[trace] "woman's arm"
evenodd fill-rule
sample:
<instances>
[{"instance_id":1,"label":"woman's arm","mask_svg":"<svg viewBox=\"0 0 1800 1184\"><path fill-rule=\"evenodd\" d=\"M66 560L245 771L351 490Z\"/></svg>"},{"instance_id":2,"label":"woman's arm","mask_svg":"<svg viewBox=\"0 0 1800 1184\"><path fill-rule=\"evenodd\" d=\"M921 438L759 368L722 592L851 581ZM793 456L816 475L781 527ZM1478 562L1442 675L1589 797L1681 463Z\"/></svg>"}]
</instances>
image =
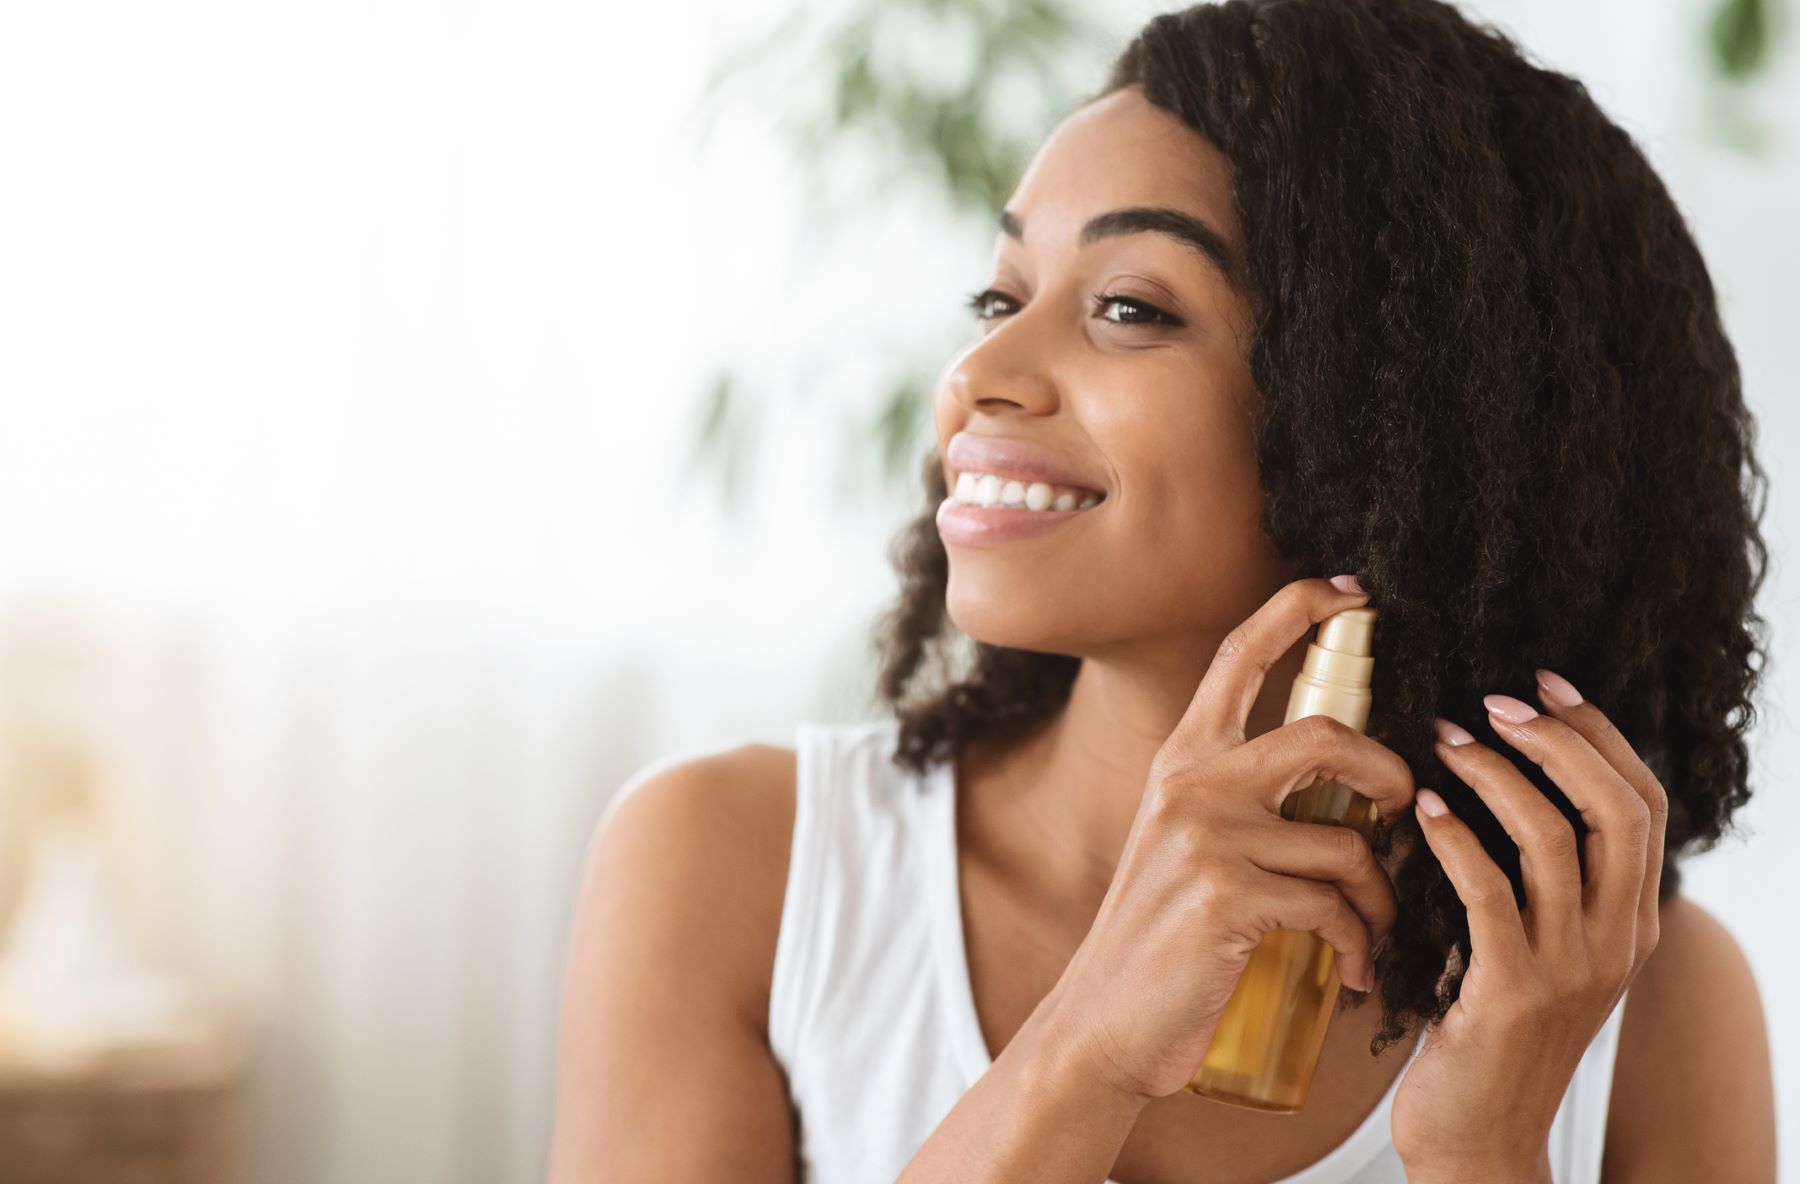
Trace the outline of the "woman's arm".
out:
<instances>
[{"instance_id":1,"label":"woman's arm","mask_svg":"<svg viewBox=\"0 0 1800 1184\"><path fill-rule=\"evenodd\" d=\"M1603 1184L1679 1184L1705 1179L1711 1184L1773 1184L1776 1178L1775 1126L1771 1059L1763 1009L1750 965L1729 929L1697 904L1676 894L1660 907L1659 943L1628 989L1614 1073L1602 1171Z\"/></svg>"},{"instance_id":2,"label":"woman's arm","mask_svg":"<svg viewBox=\"0 0 1800 1184\"><path fill-rule=\"evenodd\" d=\"M750 745L662 767L620 792L589 843L573 919L562 995L554 1122L548 1173L550 1184L637 1180L790 1184L795 1179L793 1121L781 1070L768 1049L764 1017L793 822L792 755L770 746ZM780 792L783 759L789 790Z\"/></svg>"}]
</instances>

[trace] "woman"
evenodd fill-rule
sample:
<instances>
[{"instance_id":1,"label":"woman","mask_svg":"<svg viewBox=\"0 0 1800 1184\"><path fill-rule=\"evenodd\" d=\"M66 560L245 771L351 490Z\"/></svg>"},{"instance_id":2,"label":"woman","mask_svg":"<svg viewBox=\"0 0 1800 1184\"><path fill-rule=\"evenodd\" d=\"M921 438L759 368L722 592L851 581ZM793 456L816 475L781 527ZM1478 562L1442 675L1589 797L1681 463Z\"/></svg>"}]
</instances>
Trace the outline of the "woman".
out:
<instances>
[{"instance_id":1,"label":"woman","mask_svg":"<svg viewBox=\"0 0 1800 1184\"><path fill-rule=\"evenodd\" d=\"M1002 214L993 279L971 302L981 328L937 383L928 508L896 548L904 589L885 631L882 721L802 728L794 749L756 744L648 768L621 793L590 846L566 979L552 1180L1251 1182L1773 1180L1772 1084L1760 999L1741 948L1715 919L1679 894L1678 854L1711 845L1748 796L1745 736L1764 650L1752 601L1765 565L1751 424L1705 266L1676 208L1639 151L1572 79L1525 62L1513 43L1433 0L1236 0L1155 17L1121 55L1107 84L1048 137ZM1266 1114L1184 1091L1256 940L1275 926L1321 933L1345 986L1302 1111ZM1363 603L1379 611L1369 734L1319 719L1282 723L1312 624ZM1348 828L1283 819L1281 801L1323 774L1374 799L1384 823L1373 845ZM1560 802L1520 772L1540 763Z\"/></svg>"}]
</instances>

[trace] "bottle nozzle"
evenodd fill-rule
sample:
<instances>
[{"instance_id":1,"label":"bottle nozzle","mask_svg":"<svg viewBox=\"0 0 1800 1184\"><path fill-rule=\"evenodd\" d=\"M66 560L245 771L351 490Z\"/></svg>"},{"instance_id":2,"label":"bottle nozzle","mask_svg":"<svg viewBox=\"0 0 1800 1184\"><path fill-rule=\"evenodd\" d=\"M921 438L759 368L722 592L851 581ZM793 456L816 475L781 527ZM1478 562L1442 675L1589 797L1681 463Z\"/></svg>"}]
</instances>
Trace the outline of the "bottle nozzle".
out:
<instances>
[{"instance_id":1,"label":"bottle nozzle","mask_svg":"<svg viewBox=\"0 0 1800 1184\"><path fill-rule=\"evenodd\" d=\"M1341 611L1322 620L1314 643L1324 649L1357 656L1372 656L1372 634L1377 612L1372 607L1363 606Z\"/></svg>"}]
</instances>

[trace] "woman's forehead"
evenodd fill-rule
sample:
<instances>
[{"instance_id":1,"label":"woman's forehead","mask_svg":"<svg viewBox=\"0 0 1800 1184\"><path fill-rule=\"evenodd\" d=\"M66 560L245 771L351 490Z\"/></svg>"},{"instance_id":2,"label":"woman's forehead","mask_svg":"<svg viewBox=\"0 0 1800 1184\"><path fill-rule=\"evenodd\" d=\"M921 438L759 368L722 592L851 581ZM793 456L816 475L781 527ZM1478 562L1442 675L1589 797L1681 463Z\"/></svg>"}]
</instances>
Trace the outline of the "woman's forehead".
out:
<instances>
[{"instance_id":1,"label":"woman's forehead","mask_svg":"<svg viewBox=\"0 0 1800 1184\"><path fill-rule=\"evenodd\" d=\"M1148 102L1136 88L1127 88L1090 103L1064 119L1045 140L1024 173L1005 207L1030 229L1034 246L1072 245L1082 226L1095 214L1131 206L1176 209L1217 226L1234 244L1241 238L1231 197L1229 160L1216 146L1170 113Z\"/></svg>"}]
</instances>

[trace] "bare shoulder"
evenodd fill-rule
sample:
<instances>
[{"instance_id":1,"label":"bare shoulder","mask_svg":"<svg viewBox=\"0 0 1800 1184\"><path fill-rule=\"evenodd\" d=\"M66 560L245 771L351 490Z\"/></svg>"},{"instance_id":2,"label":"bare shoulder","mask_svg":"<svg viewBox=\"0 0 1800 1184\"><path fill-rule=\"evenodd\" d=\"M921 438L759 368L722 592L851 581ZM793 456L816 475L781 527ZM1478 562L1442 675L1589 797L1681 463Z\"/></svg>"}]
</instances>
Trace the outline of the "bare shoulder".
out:
<instances>
[{"instance_id":1,"label":"bare shoulder","mask_svg":"<svg viewBox=\"0 0 1800 1184\"><path fill-rule=\"evenodd\" d=\"M601 1179L652 1179L675 1182L730 1179L753 1184L790 1184L795 1178L795 1122L781 1068L767 1044L768 994L794 815L794 753L765 744L748 745L649 765L618 790L589 838L570 925L562 991L549 1179L555 1184Z\"/></svg>"},{"instance_id":2,"label":"bare shoulder","mask_svg":"<svg viewBox=\"0 0 1800 1184\"><path fill-rule=\"evenodd\" d=\"M656 885L655 896L678 914L670 930L703 940L683 946L708 960L707 973L730 972L735 1000L759 1023L767 1013L769 983L787 873L795 810L795 750L759 743L746 744L658 764L620 789L592 837L587 858L590 873L599 874L594 865L612 863L614 872ZM712 946L702 955L695 946Z\"/></svg>"},{"instance_id":3,"label":"bare shoulder","mask_svg":"<svg viewBox=\"0 0 1800 1184\"><path fill-rule=\"evenodd\" d=\"M1675 894L1661 904L1658 945L1631 983L1624 1003L1607 1126L1602 1177L1606 1184L1654 1184L1661 1181L1773 1182L1775 1175L1775 1127L1771 1058L1763 1005L1752 967L1736 937L1718 918L1691 899Z\"/></svg>"}]
</instances>

